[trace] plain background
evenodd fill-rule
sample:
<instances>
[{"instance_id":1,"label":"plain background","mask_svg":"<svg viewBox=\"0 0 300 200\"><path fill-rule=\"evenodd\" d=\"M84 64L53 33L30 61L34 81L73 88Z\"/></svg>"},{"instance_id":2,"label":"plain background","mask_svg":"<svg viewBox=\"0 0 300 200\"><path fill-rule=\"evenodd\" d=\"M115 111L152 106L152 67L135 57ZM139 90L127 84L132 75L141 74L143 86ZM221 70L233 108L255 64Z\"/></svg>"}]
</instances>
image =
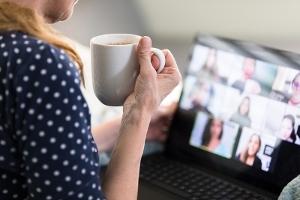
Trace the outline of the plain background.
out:
<instances>
[{"instance_id":1,"label":"plain background","mask_svg":"<svg viewBox=\"0 0 300 200\"><path fill-rule=\"evenodd\" d=\"M151 0L128 0L124 1L114 0L80 0L77 5L72 19L54 26L62 32L88 47L90 38L96 35L107 33L131 33L145 35L149 35L153 38L155 46L159 48L168 48L172 50L181 69L186 68L187 56L192 40L196 33L201 32L214 34L216 35L256 42L270 46L293 51L300 52L300 1L296 0L254 0L250 1L230 0L223 1L215 0Z\"/></svg>"}]
</instances>

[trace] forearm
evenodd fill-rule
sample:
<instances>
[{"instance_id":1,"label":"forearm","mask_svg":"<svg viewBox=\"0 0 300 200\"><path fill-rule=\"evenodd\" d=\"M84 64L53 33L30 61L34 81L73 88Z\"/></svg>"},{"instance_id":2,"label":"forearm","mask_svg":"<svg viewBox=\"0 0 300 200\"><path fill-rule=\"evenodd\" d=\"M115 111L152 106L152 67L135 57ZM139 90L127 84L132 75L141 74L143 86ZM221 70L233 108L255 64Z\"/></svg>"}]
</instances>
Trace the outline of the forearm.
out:
<instances>
[{"instance_id":1,"label":"forearm","mask_svg":"<svg viewBox=\"0 0 300 200\"><path fill-rule=\"evenodd\" d=\"M124 112L124 114L121 125L120 132L118 139L113 151L112 157L107 169L103 182L103 190L105 194L109 200L115 200L121 199L128 200L137 199L138 185L140 162L143 152L146 135L147 130L151 119L151 114L144 110L140 108L133 108L127 113Z\"/></svg>"},{"instance_id":2,"label":"forearm","mask_svg":"<svg viewBox=\"0 0 300 200\"><path fill-rule=\"evenodd\" d=\"M100 151L107 151L112 149L119 135L121 123L122 116L119 117L115 117L115 118L103 123L95 125L92 129L92 133L95 141Z\"/></svg>"}]
</instances>

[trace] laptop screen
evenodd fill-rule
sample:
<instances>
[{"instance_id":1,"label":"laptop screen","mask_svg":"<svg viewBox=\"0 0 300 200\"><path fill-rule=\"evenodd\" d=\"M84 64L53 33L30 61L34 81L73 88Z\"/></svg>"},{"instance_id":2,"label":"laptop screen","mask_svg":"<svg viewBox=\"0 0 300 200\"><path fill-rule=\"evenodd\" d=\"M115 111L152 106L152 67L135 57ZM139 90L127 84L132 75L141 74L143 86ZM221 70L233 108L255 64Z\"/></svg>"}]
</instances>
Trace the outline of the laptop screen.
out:
<instances>
[{"instance_id":1,"label":"laptop screen","mask_svg":"<svg viewBox=\"0 0 300 200\"><path fill-rule=\"evenodd\" d=\"M244 172L255 182L260 181L272 184L279 190L289 181L300 173L299 157L294 154L300 154L300 69L296 60L291 58L296 55L256 45L231 40L205 36L199 36L195 41L184 81L184 86L175 123L180 125L175 125L182 135L180 140L185 142L185 148L194 154L196 158L200 160L204 157L211 158L206 160L208 163L212 161L220 167L224 166L229 171L236 171L238 175ZM188 123L183 122L188 119Z\"/></svg>"}]
</instances>

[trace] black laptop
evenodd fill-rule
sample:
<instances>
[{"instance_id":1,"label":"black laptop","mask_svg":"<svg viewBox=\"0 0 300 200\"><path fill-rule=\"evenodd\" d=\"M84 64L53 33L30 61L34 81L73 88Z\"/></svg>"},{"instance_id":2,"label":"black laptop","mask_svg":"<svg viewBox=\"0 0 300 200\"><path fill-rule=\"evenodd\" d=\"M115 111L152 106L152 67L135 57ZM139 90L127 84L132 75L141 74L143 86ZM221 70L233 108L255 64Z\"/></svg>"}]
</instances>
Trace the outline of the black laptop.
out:
<instances>
[{"instance_id":1,"label":"black laptop","mask_svg":"<svg viewBox=\"0 0 300 200\"><path fill-rule=\"evenodd\" d=\"M300 173L300 56L290 52L282 51L247 42L200 34L195 38L189 57L189 63L184 78L184 84L178 107L171 125L169 137L164 152L144 157L141 164L139 199L184 199L199 200L204 199L211 200L218 199L222 200L237 199L276 199L285 185Z\"/></svg>"}]
</instances>

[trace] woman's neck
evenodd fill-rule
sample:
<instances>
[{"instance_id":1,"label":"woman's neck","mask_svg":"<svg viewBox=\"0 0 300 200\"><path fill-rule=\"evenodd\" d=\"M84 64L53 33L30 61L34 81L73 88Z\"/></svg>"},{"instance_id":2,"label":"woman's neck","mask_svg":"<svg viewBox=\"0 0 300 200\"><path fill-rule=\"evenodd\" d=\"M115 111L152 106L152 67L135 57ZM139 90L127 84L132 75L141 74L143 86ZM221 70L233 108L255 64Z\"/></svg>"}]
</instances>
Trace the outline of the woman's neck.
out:
<instances>
[{"instance_id":1,"label":"woman's neck","mask_svg":"<svg viewBox=\"0 0 300 200\"><path fill-rule=\"evenodd\" d=\"M287 138L284 138L282 139L291 143L293 143L294 142L291 137Z\"/></svg>"},{"instance_id":2,"label":"woman's neck","mask_svg":"<svg viewBox=\"0 0 300 200\"><path fill-rule=\"evenodd\" d=\"M210 142L208 143L207 148L211 151L212 151L219 145L220 141L219 139L215 138L211 138Z\"/></svg>"},{"instance_id":3,"label":"woman's neck","mask_svg":"<svg viewBox=\"0 0 300 200\"><path fill-rule=\"evenodd\" d=\"M248 158L246 160L246 164L250 166L252 166L254 164L255 156L248 156Z\"/></svg>"}]
</instances>

